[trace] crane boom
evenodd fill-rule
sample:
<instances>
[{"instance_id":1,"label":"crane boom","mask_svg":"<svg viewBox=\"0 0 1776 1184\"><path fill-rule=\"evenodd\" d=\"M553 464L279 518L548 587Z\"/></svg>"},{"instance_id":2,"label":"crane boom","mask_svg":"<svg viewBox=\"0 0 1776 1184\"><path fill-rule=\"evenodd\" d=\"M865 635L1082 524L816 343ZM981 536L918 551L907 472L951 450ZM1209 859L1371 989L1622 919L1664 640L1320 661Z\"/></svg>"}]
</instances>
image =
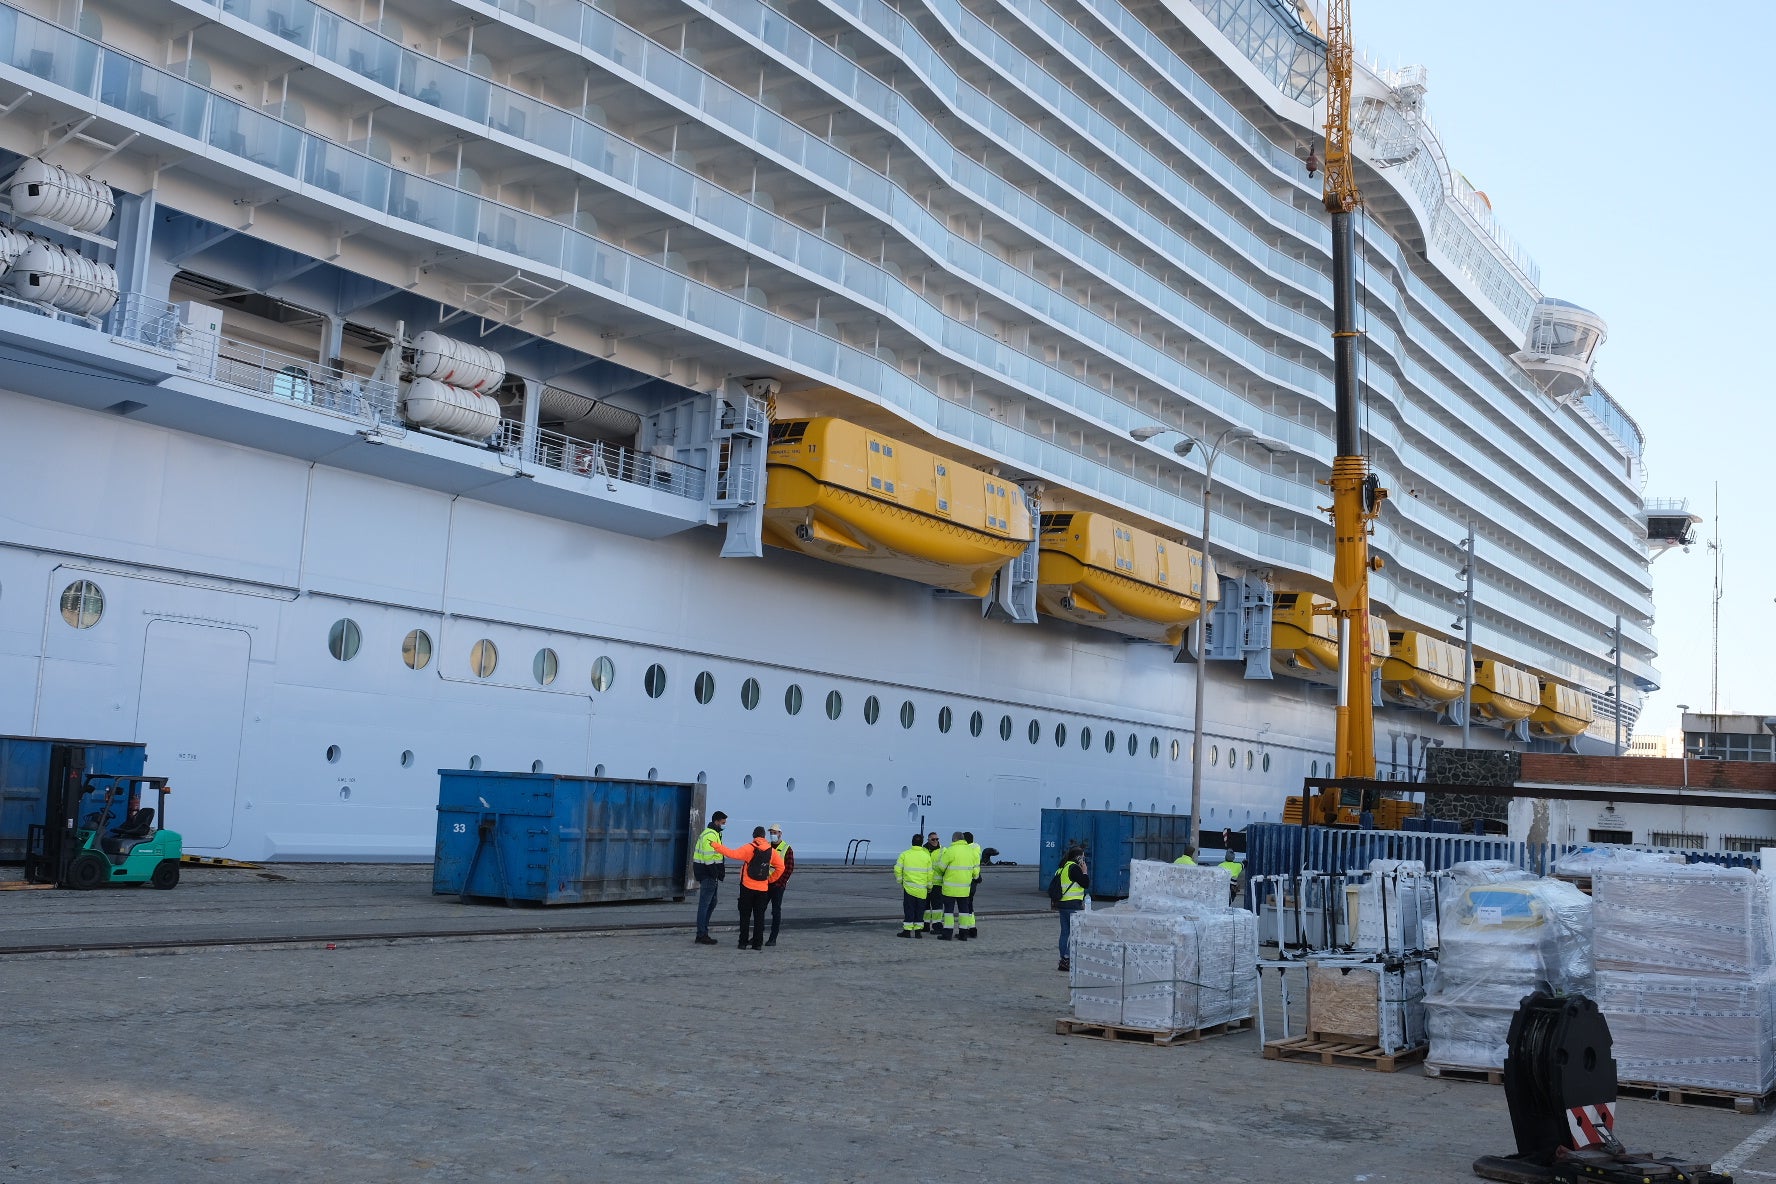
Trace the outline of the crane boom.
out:
<instances>
[{"instance_id":1,"label":"crane boom","mask_svg":"<svg viewBox=\"0 0 1776 1184\"><path fill-rule=\"evenodd\" d=\"M1350 112L1353 56L1350 28L1350 0L1329 0L1327 16L1327 104L1323 200L1331 218L1334 309L1335 404L1337 448L1330 484L1333 496L1331 516L1335 539L1334 594L1339 630L1341 673L1337 716L1335 773L1340 777L1373 778L1375 770L1371 648L1369 634L1369 532L1385 493L1372 479L1360 441L1356 371L1356 296L1352 213L1362 201L1355 179Z\"/></svg>"}]
</instances>

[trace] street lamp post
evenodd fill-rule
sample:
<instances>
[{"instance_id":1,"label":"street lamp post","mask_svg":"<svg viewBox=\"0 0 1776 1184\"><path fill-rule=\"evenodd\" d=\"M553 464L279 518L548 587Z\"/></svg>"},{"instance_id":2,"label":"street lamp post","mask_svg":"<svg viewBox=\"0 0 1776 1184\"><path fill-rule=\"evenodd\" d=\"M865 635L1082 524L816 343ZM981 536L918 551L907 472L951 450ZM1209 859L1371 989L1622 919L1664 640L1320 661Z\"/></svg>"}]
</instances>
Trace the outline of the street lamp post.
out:
<instances>
[{"instance_id":1,"label":"street lamp post","mask_svg":"<svg viewBox=\"0 0 1776 1184\"><path fill-rule=\"evenodd\" d=\"M1213 564L1210 554L1212 478L1215 461L1227 445L1238 442L1252 442L1272 453L1281 450L1248 427L1236 425L1224 429L1208 443L1179 429L1151 426L1132 429L1129 435L1138 441L1146 441L1167 432L1176 432L1184 438L1172 449L1179 458L1186 458L1200 446L1204 451L1201 539L1203 582L1199 603L1200 610L1196 625L1196 656L1190 812L1188 832L1190 845L1197 846L1200 835L1202 808L1206 676L1205 633L1209 603L1209 577ZM1215 574L1215 601L1219 600L1219 575Z\"/></svg>"}]
</instances>

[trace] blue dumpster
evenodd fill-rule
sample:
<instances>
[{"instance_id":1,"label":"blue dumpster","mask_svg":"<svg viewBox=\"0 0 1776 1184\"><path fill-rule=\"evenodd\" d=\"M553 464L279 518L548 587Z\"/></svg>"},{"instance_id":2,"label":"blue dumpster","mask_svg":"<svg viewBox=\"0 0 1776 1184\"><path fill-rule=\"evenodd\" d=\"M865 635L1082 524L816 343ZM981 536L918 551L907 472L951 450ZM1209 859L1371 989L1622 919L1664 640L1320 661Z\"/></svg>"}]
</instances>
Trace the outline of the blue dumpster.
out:
<instances>
[{"instance_id":1,"label":"blue dumpster","mask_svg":"<svg viewBox=\"0 0 1776 1184\"><path fill-rule=\"evenodd\" d=\"M433 893L545 905L685 898L694 837L702 831L705 794L703 785L486 771L441 770Z\"/></svg>"},{"instance_id":2,"label":"blue dumpster","mask_svg":"<svg viewBox=\"0 0 1776 1184\"><path fill-rule=\"evenodd\" d=\"M27 831L31 825L45 823L46 795L52 781L60 780L77 789L88 774L142 775L145 770L145 744L132 741L104 741L0 735L0 861L18 861L24 859Z\"/></svg>"},{"instance_id":3,"label":"blue dumpster","mask_svg":"<svg viewBox=\"0 0 1776 1184\"><path fill-rule=\"evenodd\" d=\"M1173 861L1192 840L1189 834L1189 819L1187 814L1163 814L1128 811L1048 808L1041 811L1041 845L1039 855L1039 885L1044 892L1068 847L1076 842L1084 846L1091 877L1091 895L1095 898L1124 898L1129 894L1130 864L1133 860Z\"/></svg>"}]
</instances>

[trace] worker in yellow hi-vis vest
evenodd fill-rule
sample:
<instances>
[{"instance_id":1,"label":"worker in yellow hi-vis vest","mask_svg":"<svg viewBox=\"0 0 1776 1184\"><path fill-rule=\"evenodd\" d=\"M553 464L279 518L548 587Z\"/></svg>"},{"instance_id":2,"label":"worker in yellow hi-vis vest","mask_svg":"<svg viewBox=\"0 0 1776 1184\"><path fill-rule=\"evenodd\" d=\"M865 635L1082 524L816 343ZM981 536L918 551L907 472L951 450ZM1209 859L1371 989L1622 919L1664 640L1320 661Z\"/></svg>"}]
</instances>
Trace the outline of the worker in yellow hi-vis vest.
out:
<instances>
[{"instance_id":1,"label":"worker in yellow hi-vis vest","mask_svg":"<svg viewBox=\"0 0 1776 1184\"><path fill-rule=\"evenodd\" d=\"M923 938L926 924L921 915L926 908L931 887L932 858L920 835L914 833L908 849L900 854L894 866L895 878L903 893L903 922L898 938Z\"/></svg>"},{"instance_id":2,"label":"worker in yellow hi-vis vest","mask_svg":"<svg viewBox=\"0 0 1776 1184\"><path fill-rule=\"evenodd\" d=\"M938 937L943 940L967 940L973 936L974 918L967 903L973 892L974 879L978 868L977 858L970 844L964 839L963 832L953 832L952 843L939 854L941 870L937 877L941 887L945 920Z\"/></svg>"}]
</instances>

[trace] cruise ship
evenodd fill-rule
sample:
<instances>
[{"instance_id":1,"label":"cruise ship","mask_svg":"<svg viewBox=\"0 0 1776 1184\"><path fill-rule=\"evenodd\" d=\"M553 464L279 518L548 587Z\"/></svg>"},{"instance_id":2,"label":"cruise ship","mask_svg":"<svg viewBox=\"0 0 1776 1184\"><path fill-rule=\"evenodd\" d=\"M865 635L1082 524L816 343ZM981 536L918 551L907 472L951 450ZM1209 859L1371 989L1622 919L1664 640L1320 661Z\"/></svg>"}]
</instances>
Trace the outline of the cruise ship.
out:
<instances>
[{"instance_id":1,"label":"cruise ship","mask_svg":"<svg viewBox=\"0 0 1776 1184\"><path fill-rule=\"evenodd\" d=\"M176 790L170 823L197 854L273 860L426 860L433 852L437 770L457 767L699 782L739 824L779 822L806 858L894 849L912 829L969 829L1009 860L1034 857L1043 806L1187 812L1193 745L1203 748L1205 832L1281 818L1285 794L1333 768L1332 532L1324 511L1333 447L1329 230L1308 160L1320 145L1325 46L1308 8L1261 0L0 0L0 732L138 740ZM1372 539L1379 772L1410 783L1433 746L1470 744L1607 751L1626 737L1656 675L1641 434L1591 369L1604 320L1540 290L1536 269L1445 155L1424 114L1424 73L1362 69L1356 83L1364 441L1388 497ZM1197 678L1206 679L1203 735L1189 716Z\"/></svg>"}]
</instances>

